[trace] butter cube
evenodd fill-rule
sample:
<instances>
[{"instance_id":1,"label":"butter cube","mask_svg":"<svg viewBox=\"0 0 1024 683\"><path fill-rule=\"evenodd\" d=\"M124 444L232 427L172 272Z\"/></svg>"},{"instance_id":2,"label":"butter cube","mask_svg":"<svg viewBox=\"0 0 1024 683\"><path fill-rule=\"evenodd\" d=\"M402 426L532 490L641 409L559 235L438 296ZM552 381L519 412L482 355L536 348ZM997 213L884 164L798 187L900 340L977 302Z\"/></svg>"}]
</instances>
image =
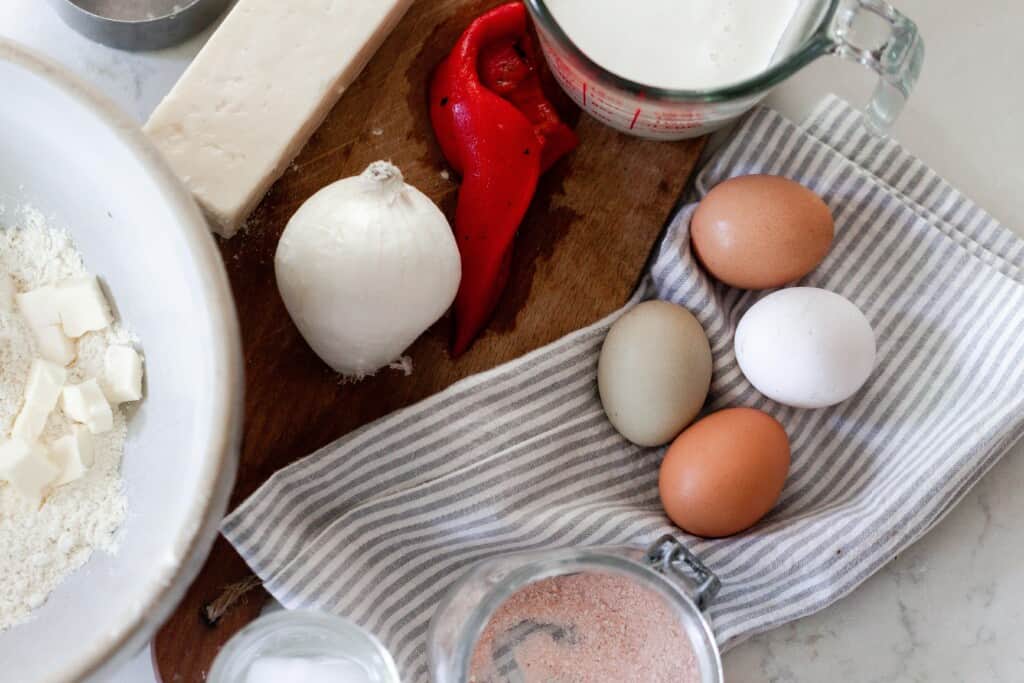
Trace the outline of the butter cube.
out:
<instances>
[{"instance_id":1,"label":"butter cube","mask_svg":"<svg viewBox=\"0 0 1024 683\"><path fill-rule=\"evenodd\" d=\"M60 324L60 295L56 287L47 285L24 293L15 294L18 309L28 323L31 328L54 326Z\"/></svg>"},{"instance_id":2,"label":"butter cube","mask_svg":"<svg viewBox=\"0 0 1024 683\"><path fill-rule=\"evenodd\" d=\"M56 406L67 377L67 372L63 367L45 360L35 359L32 364L25 392L23 406L15 421L12 431L13 436L28 442L38 439L44 428L49 415Z\"/></svg>"},{"instance_id":3,"label":"butter cube","mask_svg":"<svg viewBox=\"0 0 1024 683\"><path fill-rule=\"evenodd\" d=\"M60 325L60 294L56 288L51 286L44 286L28 292L15 295L18 310L26 320L36 342L38 352L45 359L63 366L68 365L75 357L75 345L64 333Z\"/></svg>"},{"instance_id":4,"label":"butter cube","mask_svg":"<svg viewBox=\"0 0 1024 683\"><path fill-rule=\"evenodd\" d=\"M83 425L73 425L71 433L56 440L50 445L50 457L52 461L60 470L60 475L51 486L57 487L65 485L81 478L94 463L94 443L92 434Z\"/></svg>"},{"instance_id":5,"label":"butter cube","mask_svg":"<svg viewBox=\"0 0 1024 683\"><path fill-rule=\"evenodd\" d=\"M92 434L99 434L110 430L113 425L113 417L111 407L103 393L96 379L92 379L77 385L71 385L64 388L62 394L62 407L64 412L69 418L86 426Z\"/></svg>"},{"instance_id":6,"label":"butter cube","mask_svg":"<svg viewBox=\"0 0 1024 683\"><path fill-rule=\"evenodd\" d=\"M138 353L131 346L111 346L106 350L104 362L104 379L103 386L106 397L112 405L139 400L142 396L142 379L143 375L142 360Z\"/></svg>"},{"instance_id":7,"label":"butter cube","mask_svg":"<svg viewBox=\"0 0 1024 683\"><path fill-rule=\"evenodd\" d=\"M109 305L95 276L88 276L61 281L57 286L59 319L64 332L67 336L77 339L87 332L103 330L109 326L112 321Z\"/></svg>"},{"instance_id":8,"label":"butter cube","mask_svg":"<svg viewBox=\"0 0 1024 683\"><path fill-rule=\"evenodd\" d=\"M62 281L55 286L44 286L16 296L17 306L43 347L42 331L58 326L64 336L77 339L87 332L103 330L113 321L108 303L95 276L86 276ZM54 334L48 333L45 337L45 344L58 350L66 346ZM68 361L74 357L72 345L72 354ZM47 358L56 362L61 362L53 358Z\"/></svg>"},{"instance_id":9,"label":"butter cube","mask_svg":"<svg viewBox=\"0 0 1024 683\"><path fill-rule=\"evenodd\" d=\"M39 444L17 439L0 442L0 479L7 481L10 486L35 504L40 504L53 483L60 474L59 467L49 460L45 451Z\"/></svg>"},{"instance_id":10,"label":"butter cube","mask_svg":"<svg viewBox=\"0 0 1024 683\"><path fill-rule=\"evenodd\" d=\"M67 337L59 326L49 326L40 328L30 328L36 341L37 350L44 359L63 366L69 365L76 358L76 348L73 341Z\"/></svg>"},{"instance_id":11,"label":"butter cube","mask_svg":"<svg viewBox=\"0 0 1024 683\"><path fill-rule=\"evenodd\" d=\"M12 313L15 309L15 300L16 290L13 281L7 273L0 273L0 313Z\"/></svg>"}]
</instances>

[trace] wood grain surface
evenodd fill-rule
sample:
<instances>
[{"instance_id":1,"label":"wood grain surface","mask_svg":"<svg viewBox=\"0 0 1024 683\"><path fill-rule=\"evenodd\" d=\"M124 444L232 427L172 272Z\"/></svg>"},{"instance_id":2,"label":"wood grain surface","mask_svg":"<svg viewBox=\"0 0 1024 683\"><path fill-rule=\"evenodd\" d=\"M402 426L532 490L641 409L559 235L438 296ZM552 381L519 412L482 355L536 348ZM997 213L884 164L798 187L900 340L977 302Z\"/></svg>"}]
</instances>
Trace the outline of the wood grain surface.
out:
<instances>
[{"instance_id":1,"label":"wood grain surface","mask_svg":"<svg viewBox=\"0 0 1024 683\"><path fill-rule=\"evenodd\" d=\"M232 508L256 490L272 473L359 426L435 393L457 380L515 358L597 320L621 306L633 290L647 258L700 153L702 142L650 143L618 134L579 113L554 86L551 93L579 135L582 145L545 175L517 238L511 281L492 324L467 354L453 362L447 352L451 321L445 317L409 349L415 368L411 376L388 370L357 384L344 384L306 346L284 309L275 284L273 258L277 241L289 218L303 201L327 183L361 172L371 161L388 158L401 168L408 181L436 200L452 220L457 194L457 178L448 172L430 129L426 98L429 76L473 17L500 2L496 0L418 0L282 179L273 188L251 220L247 231L220 245L233 288L242 329L246 368L245 437ZM198 579L153 642L154 662L164 683L203 682L216 653L232 635L257 615L268 596L260 589L252 591L212 626L202 616L203 607L221 595L226 587L249 576L250 571L225 540L219 538Z\"/></svg>"}]
</instances>

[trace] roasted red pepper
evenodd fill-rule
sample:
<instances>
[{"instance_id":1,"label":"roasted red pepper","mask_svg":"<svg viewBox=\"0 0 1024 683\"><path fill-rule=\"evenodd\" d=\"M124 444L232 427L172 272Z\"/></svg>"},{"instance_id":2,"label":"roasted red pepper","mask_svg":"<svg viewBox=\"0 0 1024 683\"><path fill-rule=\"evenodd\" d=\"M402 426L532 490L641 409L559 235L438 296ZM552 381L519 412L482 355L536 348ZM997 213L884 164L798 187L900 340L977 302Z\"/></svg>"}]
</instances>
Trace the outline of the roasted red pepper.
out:
<instances>
[{"instance_id":1,"label":"roasted red pepper","mask_svg":"<svg viewBox=\"0 0 1024 683\"><path fill-rule=\"evenodd\" d=\"M514 236L534 195L539 176L579 143L573 131L560 121L555 110L544 95L537 69L540 62L535 44L527 29L527 15L523 3L515 2L498 7L474 20L433 76L430 92L432 125L446 159L462 178L455 218L455 232L462 259L462 278L455 305L456 327L452 349L455 356L465 351L488 321L508 280Z\"/></svg>"}]
</instances>

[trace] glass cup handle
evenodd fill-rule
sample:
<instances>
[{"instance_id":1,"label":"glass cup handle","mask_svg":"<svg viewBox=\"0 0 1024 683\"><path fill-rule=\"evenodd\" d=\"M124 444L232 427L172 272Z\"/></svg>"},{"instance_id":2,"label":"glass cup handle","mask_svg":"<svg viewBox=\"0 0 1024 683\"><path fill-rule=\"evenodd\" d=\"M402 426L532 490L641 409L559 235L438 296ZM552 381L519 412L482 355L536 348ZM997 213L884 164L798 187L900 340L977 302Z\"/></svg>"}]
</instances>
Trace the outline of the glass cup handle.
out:
<instances>
[{"instance_id":1,"label":"glass cup handle","mask_svg":"<svg viewBox=\"0 0 1024 683\"><path fill-rule=\"evenodd\" d=\"M898 117L920 74L924 58L924 43L914 22L883 0L844 0L836 14L831 29L834 53L872 69L879 75L879 81L866 111L868 124L876 133L883 134ZM858 20L863 18L865 12L882 18L889 26L889 38L879 47L867 48L857 45L853 38Z\"/></svg>"},{"instance_id":2,"label":"glass cup handle","mask_svg":"<svg viewBox=\"0 0 1024 683\"><path fill-rule=\"evenodd\" d=\"M703 611L713 600L722 586L718 577L705 566L697 556L693 554L677 539L671 535L664 535L647 549L647 560L652 566L668 576L683 579L684 585L691 586L691 596L698 608Z\"/></svg>"}]
</instances>

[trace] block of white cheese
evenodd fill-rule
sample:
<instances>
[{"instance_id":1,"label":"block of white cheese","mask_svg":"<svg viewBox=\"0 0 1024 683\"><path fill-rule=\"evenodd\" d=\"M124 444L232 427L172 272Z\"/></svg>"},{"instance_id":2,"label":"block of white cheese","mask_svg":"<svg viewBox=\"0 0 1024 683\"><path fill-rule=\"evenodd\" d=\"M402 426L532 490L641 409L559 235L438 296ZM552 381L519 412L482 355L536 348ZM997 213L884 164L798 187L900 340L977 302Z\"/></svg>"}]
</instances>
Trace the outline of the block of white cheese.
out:
<instances>
[{"instance_id":1,"label":"block of white cheese","mask_svg":"<svg viewBox=\"0 0 1024 683\"><path fill-rule=\"evenodd\" d=\"M341 95L355 79L410 6L413 0L240 0L231 11L145 125L145 130L204 210L215 231L230 238L302 148Z\"/></svg>"},{"instance_id":2,"label":"block of white cheese","mask_svg":"<svg viewBox=\"0 0 1024 683\"><path fill-rule=\"evenodd\" d=\"M96 379L91 379L76 385L69 385L64 388L62 394L62 409L66 416L75 421L86 425L91 433L97 434L109 431L113 425L113 416L111 407Z\"/></svg>"},{"instance_id":3,"label":"block of white cheese","mask_svg":"<svg viewBox=\"0 0 1024 683\"><path fill-rule=\"evenodd\" d=\"M94 444L93 437L87 428L81 425L73 425L71 433L58 439L51 444L49 453L52 461L59 469L60 475L51 485L55 487L65 485L81 478L94 463Z\"/></svg>"},{"instance_id":4,"label":"block of white cheese","mask_svg":"<svg viewBox=\"0 0 1024 683\"><path fill-rule=\"evenodd\" d=\"M0 273L0 313L9 313L15 311L15 304L14 300L16 293L16 289L10 276L6 273Z\"/></svg>"},{"instance_id":5,"label":"block of white cheese","mask_svg":"<svg viewBox=\"0 0 1024 683\"><path fill-rule=\"evenodd\" d=\"M37 440L41 435L50 414L56 406L67 378L67 371L61 366L47 360L35 359L31 366L24 396L24 403L13 425L12 436L30 442Z\"/></svg>"},{"instance_id":6,"label":"block of white cheese","mask_svg":"<svg viewBox=\"0 0 1024 683\"><path fill-rule=\"evenodd\" d=\"M104 361L104 375L102 387L107 398L112 405L139 400L142 396L142 381L143 375L142 360L138 353L130 346L113 345L106 349Z\"/></svg>"},{"instance_id":7,"label":"block of white cheese","mask_svg":"<svg viewBox=\"0 0 1024 683\"><path fill-rule=\"evenodd\" d=\"M68 365L76 356L74 343L65 335L60 323L60 295L56 287L46 286L15 296L17 307L30 329L36 342L38 352L45 359L64 366Z\"/></svg>"},{"instance_id":8,"label":"block of white cheese","mask_svg":"<svg viewBox=\"0 0 1024 683\"><path fill-rule=\"evenodd\" d=\"M95 275L63 280L56 286L57 298L57 305L61 327L67 336L76 339L88 332L106 329L113 320L108 303Z\"/></svg>"},{"instance_id":9,"label":"block of white cheese","mask_svg":"<svg viewBox=\"0 0 1024 683\"><path fill-rule=\"evenodd\" d=\"M60 470L49 458L44 448L36 442L27 442L20 439L12 439L0 442L0 480L7 481L10 486L31 501L38 505L60 474Z\"/></svg>"}]
</instances>

